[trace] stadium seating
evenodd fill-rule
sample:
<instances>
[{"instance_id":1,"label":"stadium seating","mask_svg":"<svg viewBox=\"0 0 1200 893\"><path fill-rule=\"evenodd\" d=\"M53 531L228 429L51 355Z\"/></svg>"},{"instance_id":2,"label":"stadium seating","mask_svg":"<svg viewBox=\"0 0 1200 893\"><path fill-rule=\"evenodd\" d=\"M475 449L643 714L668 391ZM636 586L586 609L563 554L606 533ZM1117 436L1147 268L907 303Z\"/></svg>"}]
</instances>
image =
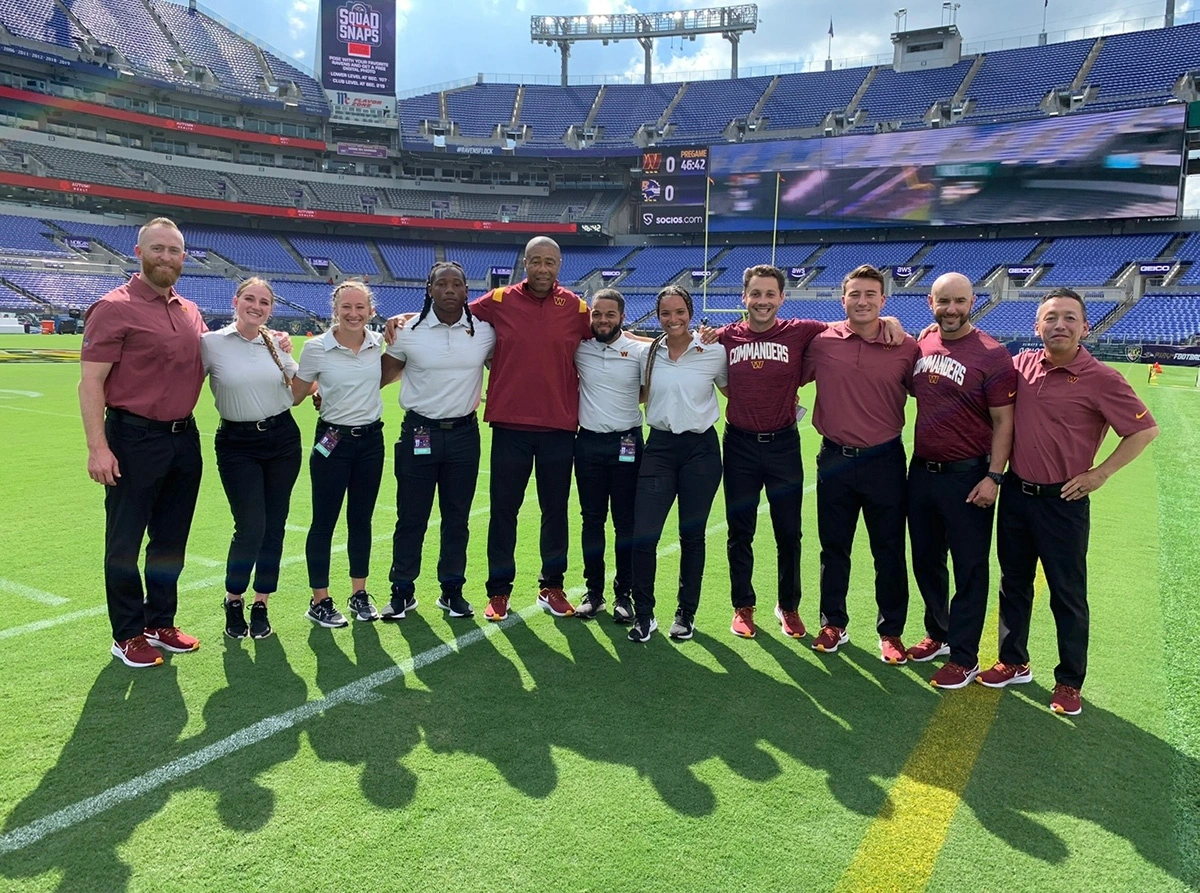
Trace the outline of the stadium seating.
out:
<instances>
[{"instance_id":1,"label":"stadium seating","mask_svg":"<svg viewBox=\"0 0 1200 893\"><path fill-rule=\"evenodd\" d=\"M1014 49L987 54L981 67L972 81L966 95L976 103L968 118L992 117L1015 111L1025 115L1036 114L1039 104L1051 89L1070 86L1095 43L1092 38L1050 45Z\"/></svg>"},{"instance_id":2,"label":"stadium seating","mask_svg":"<svg viewBox=\"0 0 1200 893\"><path fill-rule=\"evenodd\" d=\"M63 8L53 0L0 0L0 21L16 36L76 50L83 40L83 33L66 15Z\"/></svg>"},{"instance_id":3,"label":"stadium seating","mask_svg":"<svg viewBox=\"0 0 1200 893\"><path fill-rule=\"evenodd\" d=\"M629 145L633 136L643 124L652 124L657 122L678 91L679 84L629 85L624 84L606 85L604 96L594 122L595 126L605 128L600 143L610 145Z\"/></svg>"},{"instance_id":4,"label":"stadium seating","mask_svg":"<svg viewBox=\"0 0 1200 893\"><path fill-rule=\"evenodd\" d=\"M1150 261L1156 259L1173 237L1169 234L1150 235L1093 237L1067 237L1056 239L1038 260L1039 264L1054 265L1037 282L1037 286L1071 286L1104 285L1126 264L1132 261Z\"/></svg>"},{"instance_id":5,"label":"stadium seating","mask_svg":"<svg viewBox=\"0 0 1200 893\"><path fill-rule=\"evenodd\" d=\"M735 118L746 118L759 100L772 78L767 76L727 81L697 81L689 83L683 97L672 113L670 120L676 128L672 139L699 142L720 140L725 127Z\"/></svg>"},{"instance_id":6,"label":"stadium seating","mask_svg":"<svg viewBox=\"0 0 1200 893\"><path fill-rule=\"evenodd\" d=\"M860 107L866 111L868 123L887 121L920 121L934 101L950 99L959 88L975 59L970 58L946 68L897 73L892 68L881 68L863 96Z\"/></svg>"},{"instance_id":7,"label":"stadium seating","mask_svg":"<svg viewBox=\"0 0 1200 893\"><path fill-rule=\"evenodd\" d=\"M1183 73L1195 69L1200 59L1200 25L1182 25L1177 27L1121 34L1107 38L1086 80L1088 84L1099 87L1097 108L1112 108L1146 104L1152 100L1164 100L1171 97L1174 84Z\"/></svg>"},{"instance_id":8,"label":"stadium seating","mask_svg":"<svg viewBox=\"0 0 1200 893\"><path fill-rule=\"evenodd\" d=\"M771 130L816 127L828 113L836 110L844 110L863 82L869 70L865 68L836 69L830 72L813 72L783 75L764 106L763 113Z\"/></svg>"},{"instance_id":9,"label":"stadium seating","mask_svg":"<svg viewBox=\"0 0 1200 893\"><path fill-rule=\"evenodd\" d=\"M363 239L349 237L290 235L288 239L297 252L305 257L326 258L330 260L345 274L354 276L365 275L378 277L380 272Z\"/></svg>"},{"instance_id":10,"label":"stadium seating","mask_svg":"<svg viewBox=\"0 0 1200 893\"><path fill-rule=\"evenodd\" d=\"M376 244L393 278L425 281L435 258L434 246L430 243L384 240L376 240Z\"/></svg>"},{"instance_id":11,"label":"stadium seating","mask_svg":"<svg viewBox=\"0 0 1200 893\"><path fill-rule=\"evenodd\" d=\"M1200 295L1158 294L1146 294L1105 332L1105 338L1143 340L1155 342L1183 343L1200 333Z\"/></svg>"},{"instance_id":12,"label":"stadium seating","mask_svg":"<svg viewBox=\"0 0 1200 893\"><path fill-rule=\"evenodd\" d=\"M624 265L620 262L631 253L632 249L626 246L605 246L601 247L573 247L564 254L559 275L559 281L568 286L573 286L597 270L617 269Z\"/></svg>"},{"instance_id":13,"label":"stadium seating","mask_svg":"<svg viewBox=\"0 0 1200 893\"><path fill-rule=\"evenodd\" d=\"M126 282L126 277L91 275L66 275L49 271L17 270L1 270L0 278L47 302L52 303L60 308L85 309L106 293Z\"/></svg>"},{"instance_id":14,"label":"stadium seating","mask_svg":"<svg viewBox=\"0 0 1200 893\"><path fill-rule=\"evenodd\" d=\"M939 241L921 260L919 264L931 268L916 281L927 287L940 275L947 272L958 272L963 274L973 283L978 282L999 266L1019 265L1040 242L1040 238L977 240L971 241Z\"/></svg>"},{"instance_id":15,"label":"stadium seating","mask_svg":"<svg viewBox=\"0 0 1200 893\"><path fill-rule=\"evenodd\" d=\"M844 276L859 265L870 264L880 268L906 264L924 244L919 242L871 243L852 243L832 245L812 262L822 270L808 283L814 287L840 287Z\"/></svg>"},{"instance_id":16,"label":"stadium seating","mask_svg":"<svg viewBox=\"0 0 1200 893\"><path fill-rule=\"evenodd\" d=\"M645 247L625 264L630 273L620 281L619 287L623 290L625 286L646 286L659 287L665 285L686 270L705 269L703 249L694 248L663 246ZM711 249L708 254L710 258L716 255L720 249Z\"/></svg>"},{"instance_id":17,"label":"stadium seating","mask_svg":"<svg viewBox=\"0 0 1200 893\"><path fill-rule=\"evenodd\" d=\"M215 253L244 269L272 273L302 273L303 269L281 243L277 235L245 230L235 230L184 225L183 229L186 243L190 248L202 248Z\"/></svg>"},{"instance_id":18,"label":"stadium seating","mask_svg":"<svg viewBox=\"0 0 1200 893\"><path fill-rule=\"evenodd\" d=\"M494 135L497 125L511 124L518 86L511 84L480 84L470 87L451 91L446 94L447 111L451 120L457 123L460 134L469 137L486 137Z\"/></svg>"},{"instance_id":19,"label":"stadium seating","mask_svg":"<svg viewBox=\"0 0 1200 893\"><path fill-rule=\"evenodd\" d=\"M772 260L770 246L738 246L731 249L710 265L721 272L710 281L710 286L731 287L741 288L744 271L751 266L768 263ZM775 265L787 272L789 267L803 265L805 261L820 246L807 244L778 246L775 255Z\"/></svg>"},{"instance_id":20,"label":"stadium seating","mask_svg":"<svg viewBox=\"0 0 1200 893\"><path fill-rule=\"evenodd\" d=\"M54 257L59 256L70 256L71 253L56 245L52 240L53 229L41 221L33 218L7 215L0 215L0 230L2 234L3 250L7 253Z\"/></svg>"},{"instance_id":21,"label":"stadium seating","mask_svg":"<svg viewBox=\"0 0 1200 893\"><path fill-rule=\"evenodd\" d=\"M439 93L427 93L407 98L399 102L399 113L401 121L401 135L403 140L410 141L419 141L428 139L420 133L421 121L432 121L436 123L441 119Z\"/></svg>"},{"instance_id":22,"label":"stadium seating","mask_svg":"<svg viewBox=\"0 0 1200 893\"><path fill-rule=\"evenodd\" d=\"M487 280L492 266L513 267L516 262L518 249L514 246L480 245L447 243L444 247L446 259L461 264L465 270L469 281Z\"/></svg>"},{"instance_id":23,"label":"stadium seating","mask_svg":"<svg viewBox=\"0 0 1200 893\"><path fill-rule=\"evenodd\" d=\"M521 121L532 129L530 144L553 146L561 146L567 129L573 125L584 125L598 92L599 87L556 87L541 85L527 85L524 90L520 116Z\"/></svg>"},{"instance_id":24,"label":"stadium seating","mask_svg":"<svg viewBox=\"0 0 1200 893\"><path fill-rule=\"evenodd\" d=\"M1038 301L1000 301L979 321L980 328L997 339L1016 336L1033 337ZM1092 326L1098 326L1118 305L1116 301L1087 300L1088 317Z\"/></svg>"}]
</instances>

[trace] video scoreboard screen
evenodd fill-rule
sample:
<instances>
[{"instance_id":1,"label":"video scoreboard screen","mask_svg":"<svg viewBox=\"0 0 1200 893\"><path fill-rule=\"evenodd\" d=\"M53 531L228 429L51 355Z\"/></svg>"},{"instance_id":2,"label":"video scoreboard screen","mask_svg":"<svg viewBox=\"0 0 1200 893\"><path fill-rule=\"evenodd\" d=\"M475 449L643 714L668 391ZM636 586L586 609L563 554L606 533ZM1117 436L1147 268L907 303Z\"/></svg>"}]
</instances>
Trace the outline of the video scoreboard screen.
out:
<instances>
[{"instance_id":1,"label":"video scoreboard screen","mask_svg":"<svg viewBox=\"0 0 1200 893\"><path fill-rule=\"evenodd\" d=\"M709 147L655 147L642 152L641 175L633 182L638 191L640 231L644 233L687 233L703 231L705 216L705 196L708 173Z\"/></svg>"}]
</instances>

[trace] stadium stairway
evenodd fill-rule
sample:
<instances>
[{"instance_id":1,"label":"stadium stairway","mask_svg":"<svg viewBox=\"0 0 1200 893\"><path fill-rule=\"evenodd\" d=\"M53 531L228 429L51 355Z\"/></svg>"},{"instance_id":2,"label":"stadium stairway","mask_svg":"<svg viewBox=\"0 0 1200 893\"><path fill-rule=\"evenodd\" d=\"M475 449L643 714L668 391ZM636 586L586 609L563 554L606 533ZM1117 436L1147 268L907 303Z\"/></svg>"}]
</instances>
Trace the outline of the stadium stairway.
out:
<instances>
[{"instance_id":1,"label":"stadium stairway","mask_svg":"<svg viewBox=\"0 0 1200 893\"><path fill-rule=\"evenodd\" d=\"M310 275L319 275L315 269L311 267L301 254L291 243L286 236L281 235L276 238L284 249L296 262L302 271Z\"/></svg>"},{"instance_id":2,"label":"stadium stairway","mask_svg":"<svg viewBox=\"0 0 1200 893\"><path fill-rule=\"evenodd\" d=\"M395 282L395 280L378 247L375 243L373 239L365 239L364 242L368 253L375 263L379 271L379 281L385 283Z\"/></svg>"}]
</instances>

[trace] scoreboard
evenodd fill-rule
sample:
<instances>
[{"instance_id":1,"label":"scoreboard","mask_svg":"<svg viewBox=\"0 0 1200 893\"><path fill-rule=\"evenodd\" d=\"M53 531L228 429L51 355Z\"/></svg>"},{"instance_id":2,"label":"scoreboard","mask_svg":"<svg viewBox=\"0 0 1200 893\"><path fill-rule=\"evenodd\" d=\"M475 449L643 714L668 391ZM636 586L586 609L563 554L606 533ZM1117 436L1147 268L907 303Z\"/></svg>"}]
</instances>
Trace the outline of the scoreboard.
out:
<instances>
[{"instance_id":1,"label":"scoreboard","mask_svg":"<svg viewBox=\"0 0 1200 893\"><path fill-rule=\"evenodd\" d=\"M643 152L641 160L641 174L633 182L638 191L640 231L644 233L686 233L703 231L705 219L705 201L708 171L709 147L654 147Z\"/></svg>"}]
</instances>

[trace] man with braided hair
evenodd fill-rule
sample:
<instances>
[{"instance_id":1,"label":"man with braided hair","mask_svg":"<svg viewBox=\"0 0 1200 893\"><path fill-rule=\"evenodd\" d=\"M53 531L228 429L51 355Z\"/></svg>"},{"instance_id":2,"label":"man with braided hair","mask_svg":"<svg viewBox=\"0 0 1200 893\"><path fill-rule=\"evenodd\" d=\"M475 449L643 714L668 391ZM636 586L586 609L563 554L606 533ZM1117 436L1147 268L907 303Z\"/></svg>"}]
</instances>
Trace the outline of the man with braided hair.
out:
<instances>
[{"instance_id":1,"label":"man with braided hair","mask_svg":"<svg viewBox=\"0 0 1200 893\"><path fill-rule=\"evenodd\" d=\"M484 363L491 358L497 335L489 323L475 318L467 305L466 273L457 262L435 262L427 278L425 299L421 314L400 331L383 358L383 385L401 379L399 403L406 410L400 437L395 446L394 467L397 483L397 517L390 574L391 601L380 613L384 621L398 621L418 605L414 584L419 574L423 544L436 490L441 514L441 528L438 579L442 591L437 605L454 618L473 616L473 609L463 596L469 532L468 520L478 476L480 460L480 435L476 412L481 397Z\"/></svg>"}]
</instances>

